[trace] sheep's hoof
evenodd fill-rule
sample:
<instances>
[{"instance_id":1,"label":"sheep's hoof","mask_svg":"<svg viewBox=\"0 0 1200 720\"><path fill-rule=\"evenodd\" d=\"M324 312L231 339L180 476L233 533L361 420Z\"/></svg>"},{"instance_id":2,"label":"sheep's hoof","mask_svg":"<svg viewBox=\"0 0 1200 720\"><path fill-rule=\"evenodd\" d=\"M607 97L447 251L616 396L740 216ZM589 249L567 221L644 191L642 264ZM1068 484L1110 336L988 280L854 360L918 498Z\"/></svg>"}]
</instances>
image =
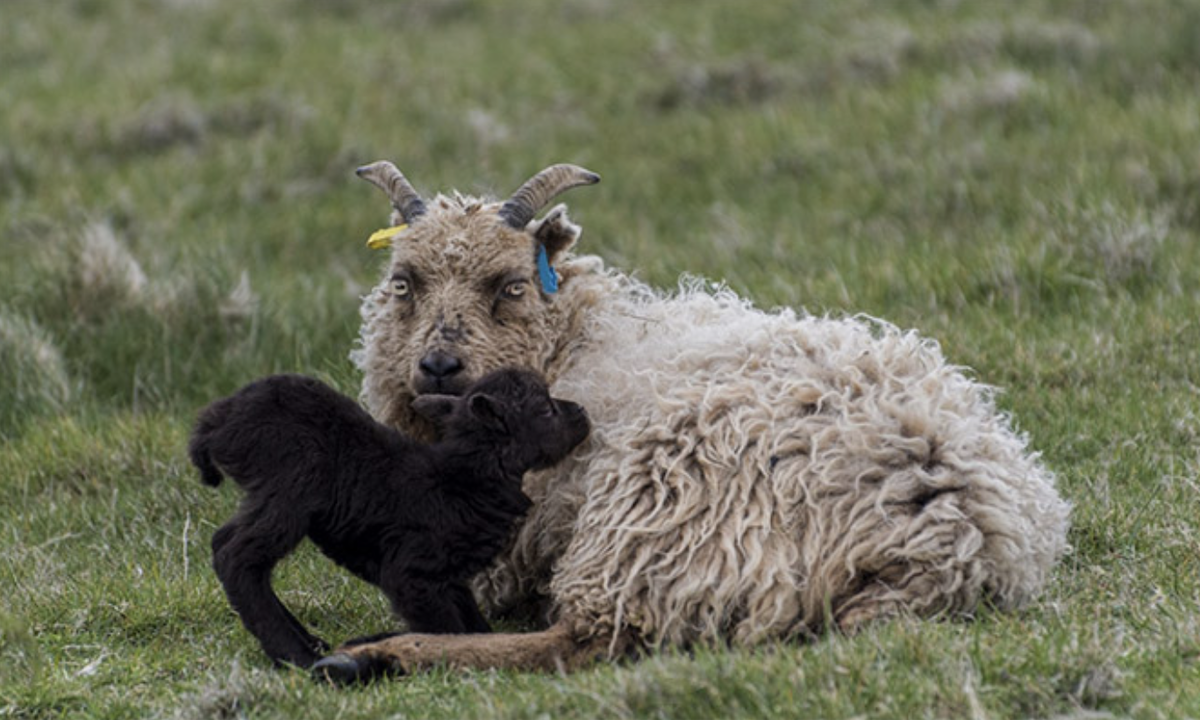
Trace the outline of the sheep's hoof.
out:
<instances>
[{"instance_id":1,"label":"sheep's hoof","mask_svg":"<svg viewBox=\"0 0 1200 720\"><path fill-rule=\"evenodd\" d=\"M337 685L348 685L364 683L383 676L396 673L393 669L383 663L366 658L345 653L334 653L315 662L310 669L315 679Z\"/></svg>"}]
</instances>

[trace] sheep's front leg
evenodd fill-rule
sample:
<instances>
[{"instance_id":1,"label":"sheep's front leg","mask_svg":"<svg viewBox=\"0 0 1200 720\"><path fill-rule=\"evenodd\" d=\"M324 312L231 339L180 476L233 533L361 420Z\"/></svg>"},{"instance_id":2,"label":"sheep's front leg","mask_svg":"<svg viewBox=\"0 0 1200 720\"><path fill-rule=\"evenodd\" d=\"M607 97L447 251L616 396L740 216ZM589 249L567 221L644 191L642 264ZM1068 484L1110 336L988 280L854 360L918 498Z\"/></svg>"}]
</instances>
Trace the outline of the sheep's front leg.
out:
<instances>
[{"instance_id":1,"label":"sheep's front leg","mask_svg":"<svg viewBox=\"0 0 1200 720\"><path fill-rule=\"evenodd\" d=\"M341 683L349 683L389 674L406 674L441 665L457 669L479 669L502 668L535 671L574 670L605 655L611 650L609 641L578 642L565 625L560 623L544 631L522 634L484 634L450 635L406 634L389 637L375 642L339 648L335 653L317 662L312 668L317 677Z\"/></svg>"}]
</instances>

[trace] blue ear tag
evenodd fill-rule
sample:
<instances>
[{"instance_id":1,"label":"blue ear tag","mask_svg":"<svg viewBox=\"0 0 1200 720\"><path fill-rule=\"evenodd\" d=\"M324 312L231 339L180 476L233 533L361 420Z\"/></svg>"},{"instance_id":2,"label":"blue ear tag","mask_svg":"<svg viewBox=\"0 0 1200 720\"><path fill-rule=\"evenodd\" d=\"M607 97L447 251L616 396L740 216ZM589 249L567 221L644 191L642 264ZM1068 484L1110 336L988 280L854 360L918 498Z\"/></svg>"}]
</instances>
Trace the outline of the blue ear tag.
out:
<instances>
[{"instance_id":1,"label":"blue ear tag","mask_svg":"<svg viewBox=\"0 0 1200 720\"><path fill-rule=\"evenodd\" d=\"M549 263L547 253L544 245L539 245L537 257L537 264L539 275L543 291L548 294L553 294L557 292L558 286L558 280L555 272Z\"/></svg>"}]
</instances>

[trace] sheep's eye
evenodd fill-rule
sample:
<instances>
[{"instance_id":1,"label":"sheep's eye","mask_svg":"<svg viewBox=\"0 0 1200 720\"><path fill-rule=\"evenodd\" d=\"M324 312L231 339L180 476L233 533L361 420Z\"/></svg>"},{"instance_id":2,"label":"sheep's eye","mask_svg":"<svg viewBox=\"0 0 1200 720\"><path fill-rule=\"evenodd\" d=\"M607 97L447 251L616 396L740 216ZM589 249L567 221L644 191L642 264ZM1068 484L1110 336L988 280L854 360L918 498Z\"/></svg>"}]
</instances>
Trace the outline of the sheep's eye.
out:
<instances>
[{"instance_id":1,"label":"sheep's eye","mask_svg":"<svg viewBox=\"0 0 1200 720\"><path fill-rule=\"evenodd\" d=\"M407 299L411 294L411 284L409 280L401 277L393 277L391 283L391 294L396 297L402 299Z\"/></svg>"},{"instance_id":2,"label":"sheep's eye","mask_svg":"<svg viewBox=\"0 0 1200 720\"><path fill-rule=\"evenodd\" d=\"M516 299L522 297L527 290L528 282L524 280L518 280L507 283L502 289L501 294L504 298L511 299Z\"/></svg>"}]
</instances>

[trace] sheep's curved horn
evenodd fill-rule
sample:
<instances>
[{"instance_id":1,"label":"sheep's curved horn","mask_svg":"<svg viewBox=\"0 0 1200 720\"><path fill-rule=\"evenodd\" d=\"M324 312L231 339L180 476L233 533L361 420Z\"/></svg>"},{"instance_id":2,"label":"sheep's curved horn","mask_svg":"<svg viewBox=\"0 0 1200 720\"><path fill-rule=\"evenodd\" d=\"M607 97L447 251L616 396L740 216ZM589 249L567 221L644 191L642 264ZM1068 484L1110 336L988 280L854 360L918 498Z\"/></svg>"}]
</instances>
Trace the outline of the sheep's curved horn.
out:
<instances>
[{"instance_id":1,"label":"sheep's curved horn","mask_svg":"<svg viewBox=\"0 0 1200 720\"><path fill-rule=\"evenodd\" d=\"M556 196L575 187L594 184L600 181L599 175L581 167L569 164L557 164L546 168L529 179L504 203L499 212L500 216L513 228L522 229L533 219L534 215Z\"/></svg>"},{"instance_id":2,"label":"sheep's curved horn","mask_svg":"<svg viewBox=\"0 0 1200 720\"><path fill-rule=\"evenodd\" d=\"M406 223L410 223L426 212L426 206L417 192L395 165L388 161L380 161L357 168L356 174L383 190L388 195L395 210L400 213Z\"/></svg>"}]
</instances>

